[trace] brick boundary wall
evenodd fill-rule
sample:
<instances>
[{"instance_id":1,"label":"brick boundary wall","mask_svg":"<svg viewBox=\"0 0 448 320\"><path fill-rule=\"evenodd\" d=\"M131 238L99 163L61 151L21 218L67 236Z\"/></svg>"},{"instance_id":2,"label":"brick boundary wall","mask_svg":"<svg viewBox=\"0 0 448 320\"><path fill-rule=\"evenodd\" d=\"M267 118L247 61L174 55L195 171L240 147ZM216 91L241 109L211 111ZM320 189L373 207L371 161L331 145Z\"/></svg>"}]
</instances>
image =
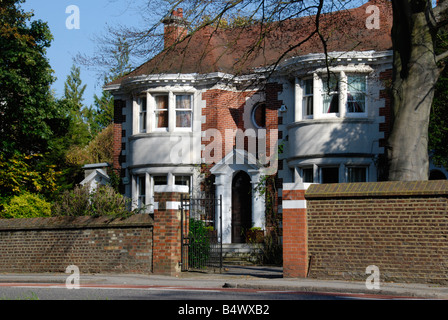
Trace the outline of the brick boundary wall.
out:
<instances>
[{"instance_id":1,"label":"brick boundary wall","mask_svg":"<svg viewBox=\"0 0 448 320\"><path fill-rule=\"evenodd\" d=\"M64 272L68 266L75 265L79 267L81 273L148 273L152 272L153 220L149 215L136 215L126 219L114 219L103 217L96 218L90 217L68 217L0 220L0 272L7 273L33 273Z\"/></svg>"},{"instance_id":2,"label":"brick boundary wall","mask_svg":"<svg viewBox=\"0 0 448 320\"><path fill-rule=\"evenodd\" d=\"M296 256L284 261L284 277L302 277L307 275L312 278L354 280L365 281L368 276L365 272L368 266L375 265L380 269L380 281L447 284L448 277L448 180L436 181L360 183L354 184L311 185L305 193L306 209L298 209L303 192L286 191L287 198L283 202L284 227L284 247L285 255L296 252ZM302 227L305 214L306 228ZM307 230L307 236L299 230ZM301 248L305 242L306 252Z\"/></svg>"}]
</instances>

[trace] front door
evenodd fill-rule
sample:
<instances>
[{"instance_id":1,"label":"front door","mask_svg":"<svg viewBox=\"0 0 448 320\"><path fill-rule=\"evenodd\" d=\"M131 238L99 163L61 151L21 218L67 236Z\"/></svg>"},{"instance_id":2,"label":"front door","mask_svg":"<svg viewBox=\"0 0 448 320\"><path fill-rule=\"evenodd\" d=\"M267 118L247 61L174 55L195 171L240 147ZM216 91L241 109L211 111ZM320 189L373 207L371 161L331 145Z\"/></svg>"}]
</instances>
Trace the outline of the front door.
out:
<instances>
[{"instance_id":1,"label":"front door","mask_svg":"<svg viewBox=\"0 0 448 320\"><path fill-rule=\"evenodd\" d=\"M245 232L251 228L252 224L252 188L250 176L243 171L239 171L234 177L232 185L232 243L245 243L246 239Z\"/></svg>"}]
</instances>

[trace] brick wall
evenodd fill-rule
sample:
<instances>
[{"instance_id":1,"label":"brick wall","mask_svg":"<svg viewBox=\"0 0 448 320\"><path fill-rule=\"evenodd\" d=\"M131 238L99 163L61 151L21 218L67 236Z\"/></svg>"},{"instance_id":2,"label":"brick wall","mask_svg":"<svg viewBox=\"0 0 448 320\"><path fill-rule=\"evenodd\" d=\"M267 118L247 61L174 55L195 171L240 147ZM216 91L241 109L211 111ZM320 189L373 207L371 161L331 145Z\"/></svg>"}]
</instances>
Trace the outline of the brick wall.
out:
<instances>
[{"instance_id":1,"label":"brick wall","mask_svg":"<svg viewBox=\"0 0 448 320\"><path fill-rule=\"evenodd\" d=\"M366 280L365 269L370 265L375 265L380 269L381 281L388 281L424 283L448 283L448 181L429 181L427 182L389 182L331 185L313 185L306 191L308 232L308 251L310 262L309 276L315 278Z\"/></svg>"},{"instance_id":2,"label":"brick wall","mask_svg":"<svg viewBox=\"0 0 448 320\"><path fill-rule=\"evenodd\" d=\"M366 281L365 269L372 264L379 268L381 281L448 284L448 180L441 181L409 182L385 182L348 184L304 185L284 184L283 199L283 224L284 278L303 277L354 280Z\"/></svg>"},{"instance_id":3,"label":"brick wall","mask_svg":"<svg viewBox=\"0 0 448 320\"><path fill-rule=\"evenodd\" d=\"M137 215L126 220L116 219L84 217L75 218L69 217L26 219L0 220L0 272L11 273L31 273L64 272L69 265L77 265L82 273L113 273L117 272L136 273L150 273L152 269L152 244L153 220L149 215Z\"/></svg>"}]
</instances>

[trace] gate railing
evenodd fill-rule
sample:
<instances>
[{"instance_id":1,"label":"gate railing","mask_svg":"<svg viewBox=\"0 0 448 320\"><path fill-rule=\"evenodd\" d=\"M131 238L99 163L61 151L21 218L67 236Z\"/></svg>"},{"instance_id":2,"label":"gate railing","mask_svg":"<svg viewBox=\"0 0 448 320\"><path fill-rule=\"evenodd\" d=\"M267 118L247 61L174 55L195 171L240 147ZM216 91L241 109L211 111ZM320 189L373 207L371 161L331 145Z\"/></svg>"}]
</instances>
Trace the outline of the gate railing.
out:
<instances>
[{"instance_id":1,"label":"gate railing","mask_svg":"<svg viewBox=\"0 0 448 320\"><path fill-rule=\"evenodd\" d=\"M221 272L222 266L222 195L219 199L211 198L190 198L182 195L181 200L181 264L183 272L194 270L207 271L211 269Z\"/></svg>"}]
</instances>

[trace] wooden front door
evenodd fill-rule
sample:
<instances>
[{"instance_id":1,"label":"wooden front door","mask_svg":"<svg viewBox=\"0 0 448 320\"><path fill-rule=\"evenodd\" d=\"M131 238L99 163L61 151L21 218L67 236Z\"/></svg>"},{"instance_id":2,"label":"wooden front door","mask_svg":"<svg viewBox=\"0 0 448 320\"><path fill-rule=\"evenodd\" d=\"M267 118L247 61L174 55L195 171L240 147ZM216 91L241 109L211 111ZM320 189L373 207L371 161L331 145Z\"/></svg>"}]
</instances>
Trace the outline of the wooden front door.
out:
<instances>
[{"instance_id":1,"label":"wooden front door","mask_svg":"<svg viewBox=\"0 0 448 320\"><path fill-rule=\"evenodd\" d=\"M252 189L251 180L248 174L240 170L234 177L232 185L232 243L246 243L245 232L251 228L252 224Z\"/></svg>"}]
</instances>

